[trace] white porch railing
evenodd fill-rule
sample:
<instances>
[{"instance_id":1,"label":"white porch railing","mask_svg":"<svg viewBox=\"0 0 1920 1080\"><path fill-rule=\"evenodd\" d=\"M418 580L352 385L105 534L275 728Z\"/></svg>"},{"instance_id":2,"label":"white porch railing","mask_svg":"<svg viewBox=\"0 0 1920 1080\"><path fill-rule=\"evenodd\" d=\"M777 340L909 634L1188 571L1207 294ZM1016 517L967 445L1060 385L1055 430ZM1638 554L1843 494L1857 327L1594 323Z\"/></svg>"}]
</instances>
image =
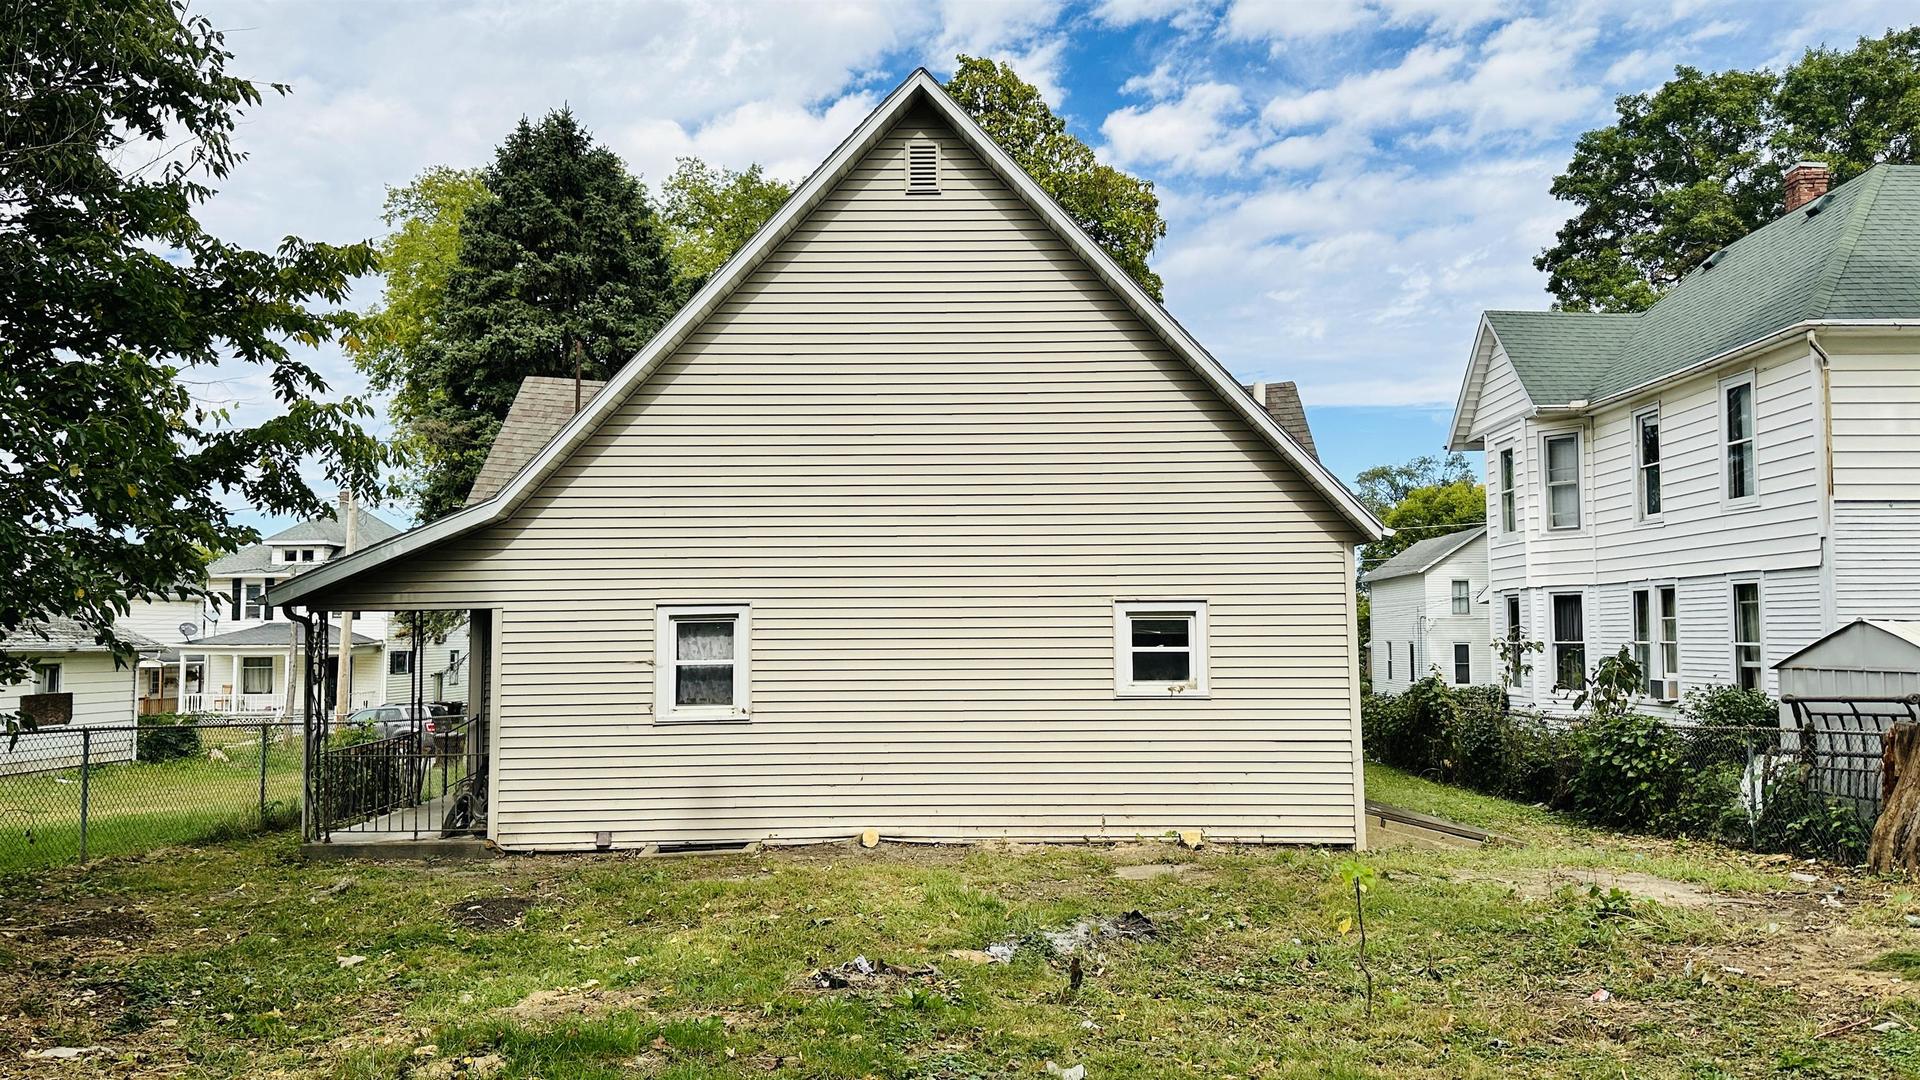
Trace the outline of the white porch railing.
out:
<instances>
[{"instance_id":1,"label":"white porch railing","mask_svg":"<svg viewBox=\"0 0 1920 1080\"><path fill-rule=\"evenodd\" d=\"M191 714L216 714L262 716L276 715L283 711L285 703L284 695L276 693L247 694L221 693L184 694L180 711Z\"/></svg>"}]
</instances>

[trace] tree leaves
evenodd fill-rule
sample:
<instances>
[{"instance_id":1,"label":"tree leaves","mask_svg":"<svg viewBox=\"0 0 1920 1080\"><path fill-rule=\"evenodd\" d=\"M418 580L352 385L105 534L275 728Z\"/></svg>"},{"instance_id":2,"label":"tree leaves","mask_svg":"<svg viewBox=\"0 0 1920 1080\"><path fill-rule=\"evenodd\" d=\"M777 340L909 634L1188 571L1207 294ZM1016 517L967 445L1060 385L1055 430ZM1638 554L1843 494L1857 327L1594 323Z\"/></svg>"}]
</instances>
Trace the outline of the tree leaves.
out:
<instances>
[{"instance_id":1,"label":"tree leaves","mask_svg":"<svg viewBox=\"0 0 1920 1080\"><path fill-rule=\"evenodd\" d=\"M1851 52L1812 48L1781 75L1766 70L1705 73L1684 65L1657 91L1618 98L1616 124L1581 135L1567 170L1555 178L1552 192L1580 207L1534 264L1549 275L1548 287L1565 310L1641 311L1710 255L1781 214L1785 168L1808 157L1829 163L1834 183L1844 182L1876 163L1920 161L1920 27L1860 41Z\"/></svg>"},{"instance_id":2,"label":"tree leaves","mask_svg":"<svg viewBox=\"0 0 1920 1080\"><path fill-rule=\"evenodd\" d=\"M48 0L16 9L0 32L8 81L7 122L0 135L0 341L0 562L11 570L0 585L0 634L62 616L76 619L128 658L112 627L134 602L199 592L210 553L254 542L256 531L234 521L232 506L297 516L325 512L300 470L312 461L332 483L369 491L384 453L356 422L369 411L360 401L321 402L327 384L286 343L329 341L341 324L338 314L309 306L344 301L355 278L372 270L374 253L366 244L338 246L288 238L273 253L248 250L205 233L193 212L241 159L230 138L242 111L262 99L254 85L225 71L231 56L209 21L165 0ZM234 425L225 411L196 405L188 383L194 368L228 361L258 364L285 415L250 428ZM0 651L0 684L25 674L23 657Z\"/></svg>"}]
</instances>

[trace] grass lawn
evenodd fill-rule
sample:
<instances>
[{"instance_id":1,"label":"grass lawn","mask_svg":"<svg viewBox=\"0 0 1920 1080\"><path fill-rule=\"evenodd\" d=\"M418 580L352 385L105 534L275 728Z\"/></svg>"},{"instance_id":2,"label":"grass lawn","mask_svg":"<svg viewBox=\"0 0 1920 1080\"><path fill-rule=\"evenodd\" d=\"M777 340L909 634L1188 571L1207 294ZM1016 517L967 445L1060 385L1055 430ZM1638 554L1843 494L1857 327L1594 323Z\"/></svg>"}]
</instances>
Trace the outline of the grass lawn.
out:
<instances>
[{"instance_id":1,"label":"grass lawn","mask_svg":"<svg viewBox=\"0 0 1920 1080\"><path fill-rule=\"evenodd\" d=\"M238 727L229 730L204 728L201 739L205 750L219 749L224 761L203 754L187 759L148 764L124 763L93 767L88 781L89 820L87 841L90 857L107 856L246 832L258 828L260 813L260 742L258 729ZM79 857L80 771L70 770L0 777L0 874L71 863ZM301 749L297 738L272 742L266 755L269 820L286 821L295 813L300 792Z\"/></svg>"},{"instance_id":2,"label":"grass lawn","mask_svg":"<svg viewBox=\"0 0 1920 1080\"><path fill-rule=\"evenodd\" d=\"M1353 934L1339 928L1352 903L1334 880L1344 853L1312 850L1182 850L1163 843L1045 848L828 847L705 858L531 857L447 864L302 863L290 835L171 850L1 882L0 1074L378 1077L1045 1077L1044 1062L1086 1067L1086 1077L1875 1077L1920 1075L1920 933L1905 922L1920 906L1903 885L1719 848L1579 831L1542 812L1373 769L1373 797L1490 828L1518 842L1479 850L1388 850L1364 856L1379 877L1365 910L1377 996L1369 1019ZM1138 910L1153 920L1151 934L1054 943L1048 933ZM810 977L861 958L887 966L824 989ZM25 1056L52 1046L100 1048L66 1061ZM1062 943L1079 958L1085 982L1074 991ZM989 962L980 949L1011 941L1011 962Z\"/></svg>"}]
</instances>

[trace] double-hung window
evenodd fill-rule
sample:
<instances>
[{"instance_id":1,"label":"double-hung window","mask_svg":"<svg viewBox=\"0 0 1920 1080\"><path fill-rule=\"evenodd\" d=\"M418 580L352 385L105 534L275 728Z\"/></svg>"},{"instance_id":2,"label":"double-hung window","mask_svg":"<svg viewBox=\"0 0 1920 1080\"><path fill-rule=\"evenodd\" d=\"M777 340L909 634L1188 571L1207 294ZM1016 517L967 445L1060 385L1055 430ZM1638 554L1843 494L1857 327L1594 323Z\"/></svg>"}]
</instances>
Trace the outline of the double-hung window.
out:
<instances>
[{"instance_id":1,"label":"double-hung window","mask_svg":"<svg viewBox=\"0 0 1920 1080\"><path fill-rule=\"evenodd\" d=\"M62 692L62 665L56 663L48 664L44 663L33 666L33 694L54 694Z\"/></svg>"},{"instance_id":2,"label":"double-hung window","mask_svg":"<svg viewBox=\"0 0 1920 1080\"><path fill-rule=\"evenodd\" d=\"M397 650L388 652L388 673L393 676L403 675L410 675L413 670L413 653L409 650Z\"/></svg>"},{"instance_id":3,"label":"double-hung window","mask_svg":"<svg viewBox=\"0 0 1920 1080\"><path fill-rule=\"evenodd\" d=\"M1757 495L1757 466L1754 441L1755 419L1753 377L1749 375L1722 384L1722 416L1725 451L1725 498L1729 503L1754 499Z\"/></svg>"},{"instance_id":4,"label":"double-hung window","mask_svg":"<svg viewBox=\"0 0 1920 1080\"><path fill-rule=\"evenodd\" d=\"M1645 694L1658 697L1660 679L1654 663L1654 620L1651 591L1646 589L1635 589L1631 595L1631 621L1633 634L1632 655L1641 672Z\"/></svg>"},{"instance_id":5,"label":"double-hung window","mask_svg":"<svg viewBox=\"0 0 1920 1080\"><path fill-rule=\"evenodd\" d=\"M1451 615L1466 615L1471 614L1471 586L1469 581L1456 579L1450 582Z\"/></svg>"},{"instance_id":6,"label":"double-hung window","mask_svg":"<svg viewBox=\"0 0 1920 1080\"><path fill-rule=\"evenodd\" d=\"M1115 604L1115 671L1116 695L1123 697L1203 696L1208 692L1206 603L1198 601L1136 601Z\"/></svg>"},{"instance_id":7,"label":"double-hung window","mask_svg":"<svg viewBox=\"0 0 1920 1080\"><path fill-rule=\"evenodd\" d=\"M1758 581L1734 582L1731 588L1733 611L1733 654L1736 684L1742 689L1757 690L1764 686L1761 589Z\"/></svg>"},{"instance_id":8,"label":"double-hung window","mask_svg":"<svg viewBox=\"0 0 1920 1080\"><path fill-rule=\"evenodd\" d=\"M1678 682L1680 675L1679 642L1679 628L1676 586L1668 585L1657 588L1658 608L1659 657L1662 676L1670 683L1662 698L1677 699L1679 695Z\"/></svg>"},{"instance_id":9,"label":"double-hung window","mask_svg":"<svg viewBox=\"0 0 1920 1080\"><path fill-rule=\"evenodd\" d=\"M1386 678L1391 681L1394 677L1394 670L1393 647L1391 641L1384 642L1385 647L1386 663Z\"/></svg>"},{"instance_id":10,"label":"double-hung window","mask_svg":"<svg viewBox=\"0 0 1920 1080\"><path fill-rule=\"evenodd\" d=\"M1548 528L1552 530L1578 530L1581 525L1580 454L1580 438L1578 433L1547 436L1544 441L1547 498Z\"/></svg>"},{"instance_id":11,"label":"double-hung window","mask_svg":"<svg viewBox=\"0 0 1920 1080\"><path fill-rule=\"evenodd\" d=\"M1503 534L1510 535L1516 533L1518 516L1514 449L1510 446L1500 449L1498 459L1498 482L1500 503L1501 529Z\"/></svg>"},{"instance_id":12,"label":"double-hung window","mask_svg":"<svg viewBox=\"0 0 1920 1080\"><path fill-rule=\"evenodd\" d=\"M1455 643L1453 647L1453 682L1458 685L1468 685L1472 682L1470 646L1466 643Z\"/></svg>"},{"instance_id":13,"label":"double-hung window","mask_svg":"<svg viewBox=\"0 0 1920 1080\"><path fill-rule=\"evenodd\" d=\"M243 657L241 663L241 682L240 693L249 695L273 693L274 658L261 656L259 657Z\"/></svg>"},{"instance_id":14,"label":"double-hung window","mask_svg":"<svg viewBox=\"0 0 1920 1080\"><path fill-rule=\"evenodd\" d=\"M1633 635L1633 655L1642 672L1645 694L1657 700L1675 700L1678 696L1679 651L1678 640L1677 593L1673 585L1635 589L1631 596L1631 619Z\"/></svg>"},{"instance_id":15,"label":"double-hung window","mask_svg":"<svg viewBox=\"0 0 1920 1080\"><path fill-rule=\"evenodd\" d=\"M1523 674L1523 654L1520 648L1523 633L1520 598L1518 594L1509 594L1505 599L1506 620L1505 637L1509 651L1508 662L1508 674L1509 685L1516 687L1520 685Z\"/></svg>"},{"instance_id":16,"label":"double-hung window","mask_svg":"<svg viewBox=\"0 0 1920 1080\"><path fill-rule=\"evenodd\" d=\"M1577 691L1585 686L1584 631L1583 597L1580 593L1551 595L1551 602L1553 639L1552 643L1555 677L1554 690Z\"/></svg>"},{"instance_id":17,"label":"double-hung window","mask_svg":"<svg viewBox=\"0 0 1920 1080\"><path fill-rule=\"evenodd\" d=\"M747 605L717 605L713 606L660 606L656 620L656 720L744 720L750 716L750 613Z\"/></svg>"},{"instance_id":18,"label":"double-hung window","mask_svg":"<svg viewBox=\"0 0 1920 1080\"><path fill-rule=\"evenodd\" d=\"M1636 481L1639 517L1644 520L1660 517L1662 504L1661 472L1660 419L1658 409L1654 408L1634 415L1633 421L1635 433Z\"/></svg>"}]
</instances>

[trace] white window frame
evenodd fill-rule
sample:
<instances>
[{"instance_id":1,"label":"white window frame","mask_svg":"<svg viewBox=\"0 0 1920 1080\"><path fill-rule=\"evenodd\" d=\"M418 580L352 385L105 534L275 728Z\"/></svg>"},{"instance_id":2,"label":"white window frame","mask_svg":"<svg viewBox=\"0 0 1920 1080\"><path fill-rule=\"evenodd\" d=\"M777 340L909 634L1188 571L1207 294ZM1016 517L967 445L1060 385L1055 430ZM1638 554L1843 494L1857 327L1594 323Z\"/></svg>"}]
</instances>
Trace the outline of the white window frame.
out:
<instances>
[{"instance_id":1,"label":"white window frame","mask_svg":"<svg viewBox=\"0 0 1920 1080\"><path fill-rule=\"evenodd\" d=\"M655 644L655 694L654 719L656 723L688 722L745 721L751 719L751 607L747 604L703 604L699 605L660 605L656 607ZM725 706L702 706L680 707L674 704L674 677L678 666L675 623L680 620L702 621L729 617L735 622L733 704Z\"/></svg>"},{"instance_id":2,"label":"white window frame","mask_svg":"<svg viewBox=\"0 0 1920 1080\"><path fill-rule=\"evenodd\" d=\"M1680 643L1682 630L1679 609L1677 582L1671 581L1653 584L1656 625L1656 645L1659 651L1663 677L1676 683L1674 700L1678 700L1684 687L1681 683ZM1667 626L1669 610L1671 614L1672 634L1668 637ZM1667 602L1671 597L1671 607Z\"/></svg>"},{"instance_id":3,"label":"white window frame","mask_svg":"<svg viewBox=\"0 0 1920 1080\"><path fill-rule=\"evenodd\" d=\"M1119 698L1207 698L1210 694L1210 675L1208 657L1208 605L1206 600L1142 600L1116 601L1114 605L1114 662L1115 696ZM1190 679L1186 685L1161 682L1135 683L1131 668L1132 646L1131 625L1133 618L1188 618L1190 625L1188 651L1190 655Z\"/></svg>"},{"instance_id":4,"label":"white window frame","mask_svg":"<svg viewBox=\"0 0 1920 1080\"><path fill-rule=\"evenodd\" d=\"M245 656L240 659L240 686L235 689L242 695L251 694L275 694L274 683L275 666L273 657ZM264 661L266 690L247 690L249 674L257 673L263 670L260 661Z\"/></svg>"},{"instance_id":5,"label":"white window frame","mask_svg":"<svg viewBox=\"0 0 1920 1080\"><path fill-rule=\"evenodd\" d=\"M1730 508L1752 507L1759 503L1757 440L1758 408L1757 378L1754 371L1750 370L1721 380L1717 384L1717 433L1720 493L1723 506ZM1727 399L1731 389L1743 385L1748 388L1749 424L1745 442L1748 448L1749 491L1743 496L1736 497L1732 493L1731 447L1735 444L1729 435L1730 412Z\"/></svg>"},{"instance_id":6,"label":"white window frame","mask_svg":"<svg viewBox=\"0 0 1920 1080\"><path fill-rule=\"evenodd\" d=\"M1471 649L1469 643L1457 642L1453 644L1453 681L1455 685L1470 685L1472 681L1471 660ZM1465 678L1461 677L1463 667L1465 672Z\"/></svg>"},{"instance_id":7,"label":"white window frame","mask_svg":"<svg viewBox=\"0 0 1920 1080\"><path fill-rule=\"evenodd\" d=\"M1524 675L1524 658L1518 646L1523 639L1525 607L1521 593L1504 593L1503 606L1507 624L1504 630L1510 653L1503 677L1510 687L1520 688Z\"/></svg>"},{"instance_id":8,"label":"white window frame","mask_svg":"<svg viewBox=\"0 0 1920 1080\"><path fill-rule=\"evenodd\" d=\"M35 662L32 666L33 694L57 694L63 692L64 677L63 662Z\"/></svg>"},{"instance_id":9,"label":"white window frame","mask_svg":"<svg viewBox=\"0 0 1920 1080\"><path fill-rule=\"evenodd\" d=\"M1632 413L1630 419L1630 435L1635 472L1634 483L1636 518L1643 523L1658 524L1663 520L1665 491L1663 466L1665 457L1664 430L1659 404L1655 403ZM1643 427L1648 420L1652 421L1656 432L1657 458L1652 462L1645 461ZM1648 511L1648 493L1658 487L1661 509L1656 511ZM1652 487L1648 483L1649 468L1656 478Z\"/></svg>"},{"instance_id":10,"label":"white window frame","mask_svg":"<svg viewBox=\"0 0 1920 1080\"><path fill-rule=\"evenodd\" d=\"M1393 649L1391 640L1386 640L1384 643L1386 659L1386 669L1385 678L1390 681L1394 679Z\"/></svg>"},{"instance_id":11,"label":"white window frame","mask_svg":"<svg viewBox=\"0 0 1920 1080\"><path fill-rule=\"evenodd\" d=\"M1642 665L1643 684L1639 694L1649 700L1665 702L1679 700L1679 621L1677 584L1669 581L1641 583L1630 590L1628 622L1634 658ZM1647 617L1644 637L1638 621L1638 608L1644 598ZM1670 696L1657 689L1669 681L1676 682L1676 692ZM1672 624L1670 637L1668 626L1669 617Z\"/></svg>"},{"instance_id":12,"label":"white window frame","mask_svg":"<svg viewBox=\"0 0 1920 1080\"><path fill-rule=\"evenodd\" d=\"M1516 443L1510 441L1504 444L1496 444L1494 462L1498 504L1499 534L1504 537L1518 534L1521 515L1518 493L1518 484L1521 466Z\"/></svg>"},{"instance_id":13,"label":"white window frame","mask_svg":"<svg viewBox=\"0 0 1920 1080\"><path fill-rule=\"evenodd\" d=\"M1590 641L1587 635L1586 596L1582 591L1548 592L1548 610L1547 614L1549 639L1548 643L1551 678L1551 687L1556 693L1577 693L1585 687L1587 649ZM1579 646L1581 655L1580 669L1581 685L1569 687L1561 685L1561 665L1560 654L1562 647L1577 644L1570 640L1563 641L1559 636L1559 625L1556 608L1558 600L1569 597L1579 600L1581 613Z\"/></svg>"},{"instance_id":14,"label":"white window frame","mask_svg":"<svg viewBox=\"0 0 1920 1080\"><path fill-rule=\"evenodd\" d=\"M1766 602L1763 581L1758 577L1729 578L1727 594L1729 601L1729 655L1732 685L1739 688L1742 667L1740 651L1744 647L1751 647L1757 651L1757 662L1752 666L1757 676L1753 689L1766 691L1767 658L1765 623ZM1758 615L1757 622L1758 639L1750 642L1741 640L1739 624L1739 591L1742 586L1753 586Z\"/></svg>"},{"instance_id":15,"label":"white window frame","mask_svg":"<svg viewBox=\"0 0 1920 1080\"><path fill-rule=\"evenodd\" d=\"M388 651L387 671L388 677L407 676L412 675L413 654L411 649L392 649ZM396 671L396 663L400 669Z\"/></svg>"},{"instance_id":16,"label":"white window frame","mask_svg":"<svg viewBox=\"0 0 1920 1080\"><path fill-rule=\"evenodd\" d=\"M1450 615L1472 615L1472 582L1467 579L1450 579Z\"/></svg>"},{"instance_id":17,"label":"white window frame","mask_svg":"<svg viewBox=\"0 0 1920 1080\"><path fill-rule=\"evenodd\" d=\"M242 587L243 618L266 620L267 605L264 600L268 590L268 581L263 580L256 582L243 582Z\"/></svg>"},{"instance_id":18,"label":"white window frame","mask_svg":"<svg viewBox=\"0 0 1920 1080\"><path fill-rule=\"evenodd\" d=\"M1584 500L1584 440L1582 431L1577 429L1542 432L1540 439L1542 492L1542 526L1545 531L1553 533L1579 533L1585 525ZM1553 492L1556 485L1551 478L1551 444L1562 439L1572 439L1574 447L1575 469L1574 478L1571 482L1575 493L1575 522L1571 525L1555 525L1553 521Z\"/></svg>"}]
</instances>

